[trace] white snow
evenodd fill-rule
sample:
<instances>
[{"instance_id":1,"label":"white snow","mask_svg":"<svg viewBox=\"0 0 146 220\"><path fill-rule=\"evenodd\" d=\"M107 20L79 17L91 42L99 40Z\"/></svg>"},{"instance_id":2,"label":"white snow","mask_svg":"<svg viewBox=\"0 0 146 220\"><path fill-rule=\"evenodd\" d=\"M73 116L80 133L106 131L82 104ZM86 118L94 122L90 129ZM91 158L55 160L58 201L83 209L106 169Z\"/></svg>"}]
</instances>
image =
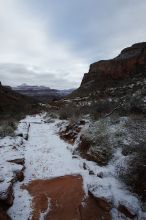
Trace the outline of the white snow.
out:
<instances>
[{"instance_id":1,"label":"white snow","mask_svg":"<svg viewBox=\"0 0 146 220\"><path fill-rule=\"evenodd\" d=\"M38 115L36 116L29 116L22 120L18 127L17 131L24 133L28 130L28 126L30 123L29 132L29 136L28 141L24 141L19 150L21 155L25 158L25 166L26 168L24 173L25 177L24 181L21 183L16 183L14 187L14 192L15 198L13 206L7 211L13 220L26 220L31 217L32 210L31 205L31 198L27 191L21 188L22 184L27 184L31 181L37 179L49 179L55 177L67 175L76 175L80 174L83 178L83 185L86 195L89 189L95 196L108 199L112 203L113 207L117 207L119 203L123 204L128 206L132 213L138 214L140 219L142 215L140 204L137 198L130 194L115 176L115 170L114 163L116 162L111 162L108 166L100 167L96 163L83 159L79 157L72 159L72 150L77 146L72 146L60 139L57 133L58 129L59 129L57 125L60 121L57 119L52 123L45 123L43 119L44 115ZM1 140L0 145L2 144L5 145L4 150L6 148L7 142L12 144L13 147L12 142L18 141L17 138L11 140L9 137L4 140ZM116 219L117 214L114 208L112 209L113 219ZM120 152L115 155L116 160L121 157ZM12 153L12 157L14 157L13 151L11 147L12 151L8 150L7 153L8 155ZM83 167L83 163L86 163L88 169L84 170ZM98 177L97 174L102 172L103 178ZM95 175L89 175L89 170L93 171ZM49 199L49 204L47 212L51 206L51 203ZM40 217L42 220L45 213L42 213ZM9 167L7 163L5 167ZM1 164L4 162L3 158ZM19 136L18 139L22 140ZM3 173L7 174L7 171ZM120 217L119 219L125 219Z\"/></svg>"},{"instance_id":2,"label":"white snow","mask_svg":"<svg viewBox=\"0 0 146 220\"><path fill-rule=\"evenodd\" d=\"M15 197L13 205L8 211L8 214L11 216L12 220L27 220L31 219L32 213L32 206L31 208L32 203L32 199L30 195L27 190L23 189L21 189L22 183L19 182L15 184L14 189L14 195Z\"/></svg>"},{"instance_id":3,"label":"white snow","mask_svg":"<svg viewBox=\"0 0 146 220\"><path fill-rule=\"evenodd\" d=\"M2 139L0 139L0 194L1 196L5 194L6 196L6 192L8 188L10 185L11 180L15 177L16 173L18 170L22 170L23 167L20 165L14 163L10 163L9 160L14 160L20 158L20 159L24 157L22 146L23 141L21 137L16 137L14 138L10 137L6 137Z\"/></svg>"},{"instance_id":4,"label":"white snow","mask_svg":"<svg viewBox=\"0 0 146 220\"><path fill-rule=\"evenodd\" d=\"M48 207L46 211L41 213L40 216L40 220L44 220L46 215L50 212L48 211L51 211L51 200L52 199L48 198Z\"/></svg>"}]
</instances>

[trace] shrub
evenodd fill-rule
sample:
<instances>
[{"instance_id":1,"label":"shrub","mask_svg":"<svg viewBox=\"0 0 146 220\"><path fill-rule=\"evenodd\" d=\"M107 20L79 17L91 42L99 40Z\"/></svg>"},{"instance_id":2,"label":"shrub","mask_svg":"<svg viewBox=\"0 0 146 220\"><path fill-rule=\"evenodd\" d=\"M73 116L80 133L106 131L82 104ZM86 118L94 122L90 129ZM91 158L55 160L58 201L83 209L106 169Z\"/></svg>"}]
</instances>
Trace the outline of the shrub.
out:
<instances>
[{"instance_id":1,"label":"shrub","mask_svg":"<svg viewBox=\"0 0 146 220\"><path fill-rule=\"evenodd\" d=\"M1 120L0 131L0 137L10 136L14 136L14 132L16 128L17 122L13 120L3 120L2 122Z\"/></svg>"}]
</instances>

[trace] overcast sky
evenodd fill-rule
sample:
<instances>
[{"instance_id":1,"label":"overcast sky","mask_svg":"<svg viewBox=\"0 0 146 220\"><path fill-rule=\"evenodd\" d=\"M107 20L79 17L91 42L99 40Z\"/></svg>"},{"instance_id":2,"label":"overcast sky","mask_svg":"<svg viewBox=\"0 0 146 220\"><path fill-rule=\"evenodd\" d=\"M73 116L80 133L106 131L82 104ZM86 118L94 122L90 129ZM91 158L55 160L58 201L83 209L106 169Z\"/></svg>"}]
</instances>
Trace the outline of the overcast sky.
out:
<instances>
[{"instance_id":1,"label":"overcast sky","mask_svg":"<svg viewBox=\"0 0 146 220\"><path fill-rule=\"evenodd\" d=\"M98 60L112 58L117 55L123 48L131 45L137 42L146 41L146 0L0 0L0 80L5 84L14 86L24 83L32 85L45 85L53 88L57 88L61 89L78 87L79 86L84 73L88 71L90 64Z\"/></svg>"}]
</instances>

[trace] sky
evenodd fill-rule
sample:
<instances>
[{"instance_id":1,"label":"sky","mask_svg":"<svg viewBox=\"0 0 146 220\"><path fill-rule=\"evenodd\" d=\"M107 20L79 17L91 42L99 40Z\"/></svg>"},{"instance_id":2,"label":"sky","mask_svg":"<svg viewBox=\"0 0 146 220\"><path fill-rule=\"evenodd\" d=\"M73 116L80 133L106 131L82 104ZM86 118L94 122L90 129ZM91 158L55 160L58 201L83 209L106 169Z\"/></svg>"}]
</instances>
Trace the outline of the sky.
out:
<instances>
[{"instance_id":1,"label":"sky","mask_svg":"<svg viewBox=\"0 0 146 220\"><path fill-rule=\"evenodd\" d=\"M84 73L88 72L90 64L99 60L112 58L118 55L123 48L130 46L135 43L146 41L146 0L0 0L0 80L4 85L16 86L25 83L31 85L43 85L59 89L77 88L80 84Z\"/></svg>"}]
</instances>

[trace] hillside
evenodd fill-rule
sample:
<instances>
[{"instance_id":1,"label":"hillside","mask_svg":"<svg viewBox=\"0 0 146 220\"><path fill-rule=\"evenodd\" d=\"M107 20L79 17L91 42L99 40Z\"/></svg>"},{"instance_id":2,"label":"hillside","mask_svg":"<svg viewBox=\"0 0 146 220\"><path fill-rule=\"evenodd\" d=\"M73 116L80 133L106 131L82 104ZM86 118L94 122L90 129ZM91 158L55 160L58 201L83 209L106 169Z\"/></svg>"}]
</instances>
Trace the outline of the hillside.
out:
<instances>
[{"instance_id":1,"label":"hillside","mask_svg":"<svg viewBox=\"0 0 146 220\"><path fill-rule=\"evenodd\" d=\"M21 113L28 113L34 111L37 106L37 102L32 99L27 97L23 95L18 94L18 93L13 91L10 87L4 86L0 84L0 115L3 116L8 114L13 115Z\"/></svg>"},{"instance_id":2,"label":"hillside","mask_svg":"<svg viewBox=\"0 0 146 220\"><path fill-rule=\"evenodd\" d=\"M0 138L9 135L14 136L14 130L15 130L20 119L21 119L27 115L27 114L31 114L38 113L41 111L42 107L40 107L36 101L31 98L28 97L20 94L12 90L11 87L5 86L4 87L1 83L0 86Z\"/></svg>"}]
</instances>

